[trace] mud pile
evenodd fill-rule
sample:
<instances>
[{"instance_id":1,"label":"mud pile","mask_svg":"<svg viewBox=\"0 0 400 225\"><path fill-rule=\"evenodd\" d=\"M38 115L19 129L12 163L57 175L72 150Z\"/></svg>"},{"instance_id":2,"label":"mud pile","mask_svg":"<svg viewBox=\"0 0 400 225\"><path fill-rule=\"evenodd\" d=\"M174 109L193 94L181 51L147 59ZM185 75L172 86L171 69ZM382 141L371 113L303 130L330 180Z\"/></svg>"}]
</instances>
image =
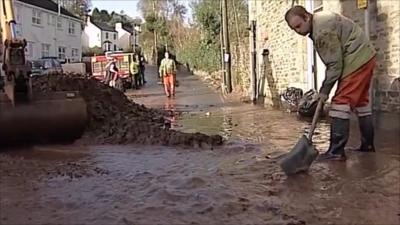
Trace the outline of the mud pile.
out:
<instances>
[{"instance_id":1,"label":"mud pile","mask_svg":"<svg viewBox=\"0 0 400 225\"><path fill-rule=\"evenodd\" d=\"M160 110L147 108L143 105L137 104L131 101L121 92L105 85L96 80L86 78L78 75L53 74L48 76L35 77L32 81L34 91L46 92L57 91L68 91L75 90L79 91L87 104L88 118L88 122L85 133L82 138L81 142L89 144L127 144L131 143L146 144L159 144L163 145L199 147L206 148L222 144L222 137L218 135L211 136L200 133L185 133L169 129L170 122L167 117L167 112Z\"/></svg>"}]
</instances>

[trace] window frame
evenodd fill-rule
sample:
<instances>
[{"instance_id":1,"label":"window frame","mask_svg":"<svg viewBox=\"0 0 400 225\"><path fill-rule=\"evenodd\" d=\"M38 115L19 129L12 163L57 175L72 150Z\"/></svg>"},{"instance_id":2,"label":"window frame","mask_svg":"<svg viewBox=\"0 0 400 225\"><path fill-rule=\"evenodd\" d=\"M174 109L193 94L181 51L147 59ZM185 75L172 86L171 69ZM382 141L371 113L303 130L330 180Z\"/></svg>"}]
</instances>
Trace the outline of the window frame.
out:
<instances>
[{"instance_id":1,"label":"window frame","mask_svg":"<svg viewBox=\"0 0 400 225\"><path fill-rule=\"evenodd\" d=\"M46 57L50 56L50 49L51 45L49 44L42 43L41 46L41 55L42 57Z\"/></svg>"},{"instance_id":2,"label":"window frame","mask_svg":"<svg viewBox=\"0 0 400 225\"><path fill-rule=\"evenodd\" d=\"M36 9L32 9L32 23L35 25L42 25L42 14L41 10Z\"/></svg>"},{"instance_id":3,"label":"window frame","mask_svg":"<svg viewBox=\"0 0 400 225\"><path fill-rule=\"evenodd\" d=\"M62 30L63 29L62 22L62 18L58 17L57 18L57 23L56 21L57 25L57 29Z\"/></svg>"},{"instance_id":4,"label":"window frame","mask_svg":"<svg viewBox=\"0 0 400 225\"><path fill-rule=\"evenodd\" d=\"M62 46L58 46L58 59L66 60L64 59L66 59L66 47ZM63 51L59 51L61 50L63 49Z\"/></svg>"},{"instance_id":5,"label":"window frame","mask_svg":"<svg viewBox=\"0 0 400 225\"><path fill-rule=\"evenodd\" d=\"M78 57L78 55L79 49L77 48L72 48L71 51L71 57ZM73 53L76 52L76 54Z\"/></svg>"},{"instance_id":6,"label":"window frame","mask_svg":"<svg viewBox=\"0 0 400 225\"><path fill-rule=\"evenodd\" d=\"M46 24L53 26L57 25L56 24L56 16L51 14L48 14L48 23Z\"/></svg>"},{"instance_id":7,"label":"window frame","mask_svg":"<svg viewBox=\"0 0 400 225\"><path fill-rule=\"evenodd\" d=\"M71 21L69 21L68 29L68 33L73 35L74 33L75 35L75 23Z\"/></svg>"}]
</instances>

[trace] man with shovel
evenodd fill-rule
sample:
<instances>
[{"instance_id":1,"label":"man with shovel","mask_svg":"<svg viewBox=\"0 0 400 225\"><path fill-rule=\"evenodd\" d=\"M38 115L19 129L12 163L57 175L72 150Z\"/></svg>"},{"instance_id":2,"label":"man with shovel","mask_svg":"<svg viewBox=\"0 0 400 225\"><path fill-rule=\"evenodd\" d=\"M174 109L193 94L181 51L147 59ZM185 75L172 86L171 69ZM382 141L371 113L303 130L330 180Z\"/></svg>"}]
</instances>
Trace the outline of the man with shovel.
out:
<instances>
[{"instance_id":1,"label":"man with shovel","mask_svg":"<svg viewBox=\"0 0 400 225\"><path fill-rule=\"evenodd\" d=\"M332 119L330 134L330 145L327 151L319 156L319 160L346 160L345 149L344 149L349 137L349 123L350 115L352 111L356 112L359 120L359 126L361 133L361 145L356 150L363 152L371 152L375 151L373 140L374 134L372 119L372 110L369 101L369 89L375 65L375 56L376 52L365 34L359 26L349 19L341 15L330 12L320 12L312 14L306 11L304 7L300 6L294 6L285 14L285 19L291 29L303 36L307 36L313 40L315 48L322 60L326 66L326 75L319 92L318 100L326 101L332 88L337 81L338 83L337 89L333 98L329 115Z\"/></svg>"}]
</instances>

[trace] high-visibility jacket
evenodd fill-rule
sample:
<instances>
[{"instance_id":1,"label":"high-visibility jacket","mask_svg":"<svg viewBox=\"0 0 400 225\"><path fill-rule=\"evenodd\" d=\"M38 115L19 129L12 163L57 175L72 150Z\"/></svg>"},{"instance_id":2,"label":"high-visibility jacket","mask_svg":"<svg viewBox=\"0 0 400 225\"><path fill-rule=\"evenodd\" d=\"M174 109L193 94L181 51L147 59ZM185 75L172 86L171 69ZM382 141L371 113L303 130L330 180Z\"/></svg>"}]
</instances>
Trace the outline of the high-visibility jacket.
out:
<instances>
[{"instance_id":1,"label":"high-visibility jacket","mask_svg":"<svg viewBox=\"0 0 400 225\"><path fill-rule=\"evenodd\" d=\"M131 62L130 67L130 73L133 74L138 74L139 72L139 63L137 62Z\"/></svg>"},{"instance_id":2,"label":"high-visibility jacket","mask_svg":"<svg viewBox=\"0 0 400 225\"><path fill-rule=\"evenodd\" d=\"M174 60L169 58L165 58L163 59L162 59L159 70L160 74L160 76L166 76L168 74L176 74L176 65Z\"/></svg>"},{"instance_id":3,"label":"high-visibility jacket","mask_svg":"<svg viewBox=\"0 0 400 225\"><path fill-rule=\"evenodd\" d=\"M326 75L321 88L320 93L329 94L336 81L340 80L350 75L372 59L375 55L376 51L359 25L347 18L341 15L326 11L313 13L312 31L309 37L313 40L315 48L322 60L326 66Z\"/></svg>"}]
</instances>

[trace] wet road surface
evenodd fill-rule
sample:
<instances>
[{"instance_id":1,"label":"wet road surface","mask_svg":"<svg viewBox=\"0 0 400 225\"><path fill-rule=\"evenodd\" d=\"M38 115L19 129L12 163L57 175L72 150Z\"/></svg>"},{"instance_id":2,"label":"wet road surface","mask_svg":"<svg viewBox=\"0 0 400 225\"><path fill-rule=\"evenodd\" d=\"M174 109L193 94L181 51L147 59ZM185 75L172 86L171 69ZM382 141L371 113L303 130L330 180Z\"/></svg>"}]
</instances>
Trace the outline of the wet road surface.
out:
<instances>
[{"instance_id":1,"label":"wet road surface","mask_svg":"<svg viewBox=\"0 0 400 225\"><path fill-rule=\"evenodd\" d=\"M14 149L3 149L0 155L0 224L400 224L400 190L399 115L380 115L375 118L377 153L348 153L347 163L313 163L309 173L287 178L281 171L273 157L290 150L307 127L307 122L300 120L294 115L257 106L229 102L202 84L198 78L183 72L179 78L181 85L177 90L177 97L169 99L164 96L162 86L155 84L155 70L149 66L147 73L148 85L140 90L127 93L134 101L149 106L171 110L172 128L189 132L199 131L210 134L222 134L227 140L224 146L211 150L199 150L151 146L87 146L79 145L57 146L37 146ZM322 121L317 130L314 141L321 152L328 148L329 127L327 122ZM349 145L356 145L359 137L356 121L353 121Z\"/></svg>"}]
</instances>

